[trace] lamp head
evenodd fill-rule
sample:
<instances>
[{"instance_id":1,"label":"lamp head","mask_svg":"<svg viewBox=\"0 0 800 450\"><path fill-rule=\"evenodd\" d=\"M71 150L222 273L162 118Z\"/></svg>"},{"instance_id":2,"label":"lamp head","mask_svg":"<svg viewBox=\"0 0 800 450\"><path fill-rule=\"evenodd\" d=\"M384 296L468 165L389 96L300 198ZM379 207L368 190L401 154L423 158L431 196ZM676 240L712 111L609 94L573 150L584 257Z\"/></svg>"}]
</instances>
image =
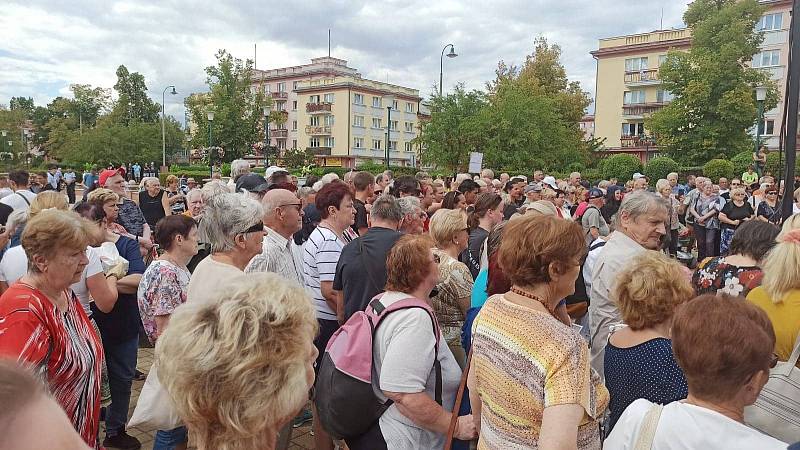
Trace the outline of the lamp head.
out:
<instances>
[{"instance_id":1,"label":"lamp head","mask_svg":"<svg viewBox=\"0 0 800 450\"><path fill-rule=\"evenodd\" d=\"M760 87L756 87L756 100L760 102L765 101L767 92L767 88L766 87L758 86Z\"/></svg>"},{"instance_id":2,"label":"lamp head","mask_svg":"<svg viewBox=\"0 0 800 450\"><path fill-rule=\"evenodd\" d=\"M270 105L266 105L262 107L264 115L264 116L268 116L271 110L271 106Z\"/></svg>"},{"instance_id":3,"label":"lamp head","mask_svg":"<svg viewBox=\"0 0 800 450\"><path fill-rule=\"evenodd\" d=\"M172 86L172 90L171 93L172 95L176 95L178 94L174 86Z\"/></svg>"},{"instance_id":4,"label":"lamp head","mask_svg":"<svg viewBox=\"0 0 800 450\"><path fill-rule=\"evenodd\" d=\"M7 136L7 131L5 130L0 130L0 134L4 137Z\"/></svg>"},{"instance_id":5,"label":"lamp head","mask_svg":"<svg viewBox=\"0 0 800 450\"><path fill-rule=\"evenodd\" d=\"M453 58L458 56L454 51L454 46L452 45L450 45L450 51L446 56L450 58Z\"/></svg>"},{"instance_id":6,"label":"lamp head","mask_svg":"<svg viewBox=\"0 0 800 450\"><path fill-rule=\"evenodd\" d=\"M209 110L208 112L207 110L207 117L208 121L213 121L214 119L215 113L213 110Z\"/></svg>"}]
</instances>

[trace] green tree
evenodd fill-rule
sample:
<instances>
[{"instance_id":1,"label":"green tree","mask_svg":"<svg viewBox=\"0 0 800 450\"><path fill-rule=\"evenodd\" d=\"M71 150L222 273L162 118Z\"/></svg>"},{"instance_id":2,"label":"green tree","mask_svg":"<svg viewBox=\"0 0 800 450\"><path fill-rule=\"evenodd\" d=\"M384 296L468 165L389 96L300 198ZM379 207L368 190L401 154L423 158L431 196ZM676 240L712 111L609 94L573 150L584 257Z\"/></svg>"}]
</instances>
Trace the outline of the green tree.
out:
<instances>
[{"instance_id":1,"label":"green tree","mask_svg":"<svg viewBox=\"0 0 800 450\"><path fill-rule=\"evenodd\" d=\"M147 93L147 88L144 76L137 72L129 72L126 66L120 65L116 70L117 81L113 88L118 92L119 96L110 114L111 117L114 122L127 124L131 121L137 121L149 123L153 123L159 121L160 106L151 100Z\"/></svg>"},{"instance_id":2,"label":"green tree","mask_svg":"<svg viewBox=\"0 0 800 450\"><path fill-rule=\"evenodd\" d=\"M251 144L264 138L259 129L263 121L262 107L271 102L260 90L255 93L251 92L253 64L252 60L243 61L234 57L225 50L219 50L216 55L217 65L205 68L209 93L189 96L185 103L195 128L189 144L195 148L208 146L208 126L207 111L212 108L215 114L212 126L212 145L224 147L225 152L224 161L231 161L249 152Z\"/></svg>"},{"instance_id":3,"label":"green tree","mask_svg":"<svg viewBox=\"0 0 800 450\"><path fill-rule=\"evenodd\" d=\"M664 88L674 94L675 98L671 103L655 113L646 122L646 126L655 136L663 152L684 165L699 165L721 154L730 157L752 147L754 142L747 130L756 123L757 109L754 93L755 86L764 86L768 88L765 110L773 108L778 102L777 88L766 72L746 66L758 51L764 36L754 29L764 10L756 0L695 0L684 15L684 21L692 30L692 46L689 52L670 51L665 62L660 65L659 74Z\"/></svg>"},{"instance_id":4,"label":"green tree","mask_svg":"<svg viewBox=\"0 0 800 450\"><path fill-rule=\"evenodd\" d=\"M601 173L603 178L606 179L616 178L620 181L630 180L632 178L633 174L642 170L641 161L636 156L628 154L618 154L607 157L601 167Z\"/></svg>"},{"instance_id":5,"label":"green tree","mask_svg":"<svg viewBox=\"0 0 800 450\"><path fill-rule=\"evenodd\" d=\"M650 179L656 181L660 179L666 179L668 174L672 172L679 172L679 164L671 158L665 157L657 157L647 162L644 168L644 174Z\"/></svg>"},{"instance_id":6,"label":"green tree","mask_svg":"<svg viewBox=\"0 0 800 450\"><path fill-rule=\"evenodd\" d=\"M11 97L9 106L11 110L20 110L25 111L26 118L30 119L32 116L35 107L34 104L33 98L29 97Z\"/></svg>"},{"instance_id":7,"label":"green tree","mask_svg":"<svg viewBox=\"0 0 800 450\"><path fill-rule=\"evenodd\" d=\"M135 160L142 161L153 161L157 162L161 160L161 127L160 122L149 123L133 122L127 125L113 122L106 116L99 121L96 127L84 130L83 134L70 131L63 133L64 140L56 156L60 160L74 163L119 164ZM167 117L165 122L166 146L168 153L168 157L180 148L183 141L183 134L180 128L180 124L171 117ZM61 129L56 129L52 134L61 137ZM113 148L113 152L108 151Z\"/></svg>"},{"instance_id":8,"label":"green tree","mask_svg":"<svg viewBox=\"0 0 800 450\"><path fill-rule=\"evenodd\" d=\"M735 167L732 161L720 159L712 159L703 165L703 175L709 178L716 183L722 177L730 179L735 175L734 173Z\"/></svg>"},{"instance_id":9,"label":"green tree","mask_svg":"<svg viewBox=\"0 0 800 450\"><path fill-rule=\"evenodd\" d=\"M101 115L107 112L111 102L110 90L99 87L93 87L87 84L73 84L69 86L74 98L70 103L68 115L79 130L94 126Z\"/></svg>"}]
</instances>

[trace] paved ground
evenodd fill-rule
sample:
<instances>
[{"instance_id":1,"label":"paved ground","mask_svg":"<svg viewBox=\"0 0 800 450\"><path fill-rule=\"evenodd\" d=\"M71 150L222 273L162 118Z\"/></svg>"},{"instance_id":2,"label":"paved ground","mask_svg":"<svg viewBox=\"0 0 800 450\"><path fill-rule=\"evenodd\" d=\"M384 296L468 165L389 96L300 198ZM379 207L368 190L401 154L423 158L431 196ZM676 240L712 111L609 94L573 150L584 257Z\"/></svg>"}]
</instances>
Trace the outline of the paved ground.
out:
<instances>
[{"instance_id":1,"label":"paved ground","mask_svg":"<svg viewBox=\"0 0 800 450\"><path fill-rule=\"evenodd\" d=\"M303 426L293 430L292 439L292 443L289 448L290 450L313 449L313 437L310 433L311 430L309 424ZM142 450L148 450L152 448L155 430L147 428L138 427L128 428L128 433L142 441ZM138 356L138 369L146 374L152 364L153 354L153 348L140 348ZM144 381L134 381L132 391L129 418L134 409ZM104 431L101 431L101 436L104 436Z\"/></svg>"}]
</instances>

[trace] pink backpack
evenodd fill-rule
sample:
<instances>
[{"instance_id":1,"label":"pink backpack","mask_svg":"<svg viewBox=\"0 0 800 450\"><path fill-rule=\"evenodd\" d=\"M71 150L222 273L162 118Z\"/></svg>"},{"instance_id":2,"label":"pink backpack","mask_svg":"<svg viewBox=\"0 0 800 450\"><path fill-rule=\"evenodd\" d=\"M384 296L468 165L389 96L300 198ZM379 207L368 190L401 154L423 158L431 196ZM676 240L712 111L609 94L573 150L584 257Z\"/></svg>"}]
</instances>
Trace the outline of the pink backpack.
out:
<instances>
[{"instance_id":1,"label":"pink backpack","mask_svg":"<svg viewBox=\"0 0 800 450\"><path fill-rule=\"evenodd\" d=\"M348 439L360 436L367 432L370 428L392 404L391 400L383 402L374 394L373 383L377 387L377 379L373 380L373 341L375 332L383 319L393 312L411 308L422 308L430 315L432 322L432 330L436 339L434 366L436 378L435 399L438 404L442 405L442 377L438 354L440 335L439 325L434 312L426 302L412 297L398 301L385 308L380 302L381 294L373 299L365 311L359 311L352 315L348 321L335 332L329 341L320 366L315 387L315 403L321 425L334 439Z\"/></svg>"}]
</instances>

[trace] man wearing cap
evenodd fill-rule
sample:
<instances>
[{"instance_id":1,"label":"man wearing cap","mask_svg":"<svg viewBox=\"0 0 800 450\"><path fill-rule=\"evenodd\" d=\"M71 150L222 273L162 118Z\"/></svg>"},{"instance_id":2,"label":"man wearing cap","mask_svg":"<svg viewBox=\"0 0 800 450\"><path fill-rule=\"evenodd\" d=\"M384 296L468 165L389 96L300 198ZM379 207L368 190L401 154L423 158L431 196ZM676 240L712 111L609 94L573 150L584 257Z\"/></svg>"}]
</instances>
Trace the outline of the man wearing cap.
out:
<instances>
[{"instance_id":1,"label":"man wearing cap","mask_svg":"<svg viewBox=\"0 0 800 450\"><path fill-rule=\"evenodd\" d=\"M555 177L551 176L547 176L543 178L542 183L548 187L555 191L560 191L560 188L559 188L557 183Z\"/></svg>"},{"instance_id":2,"label":"man wearing cap","mask_svg":"<svg viewBox=\"0 0 800 450\"><path fill-rule=\"evenodd\" d=\"M260 201L269 188L269 184L265 178L255 173L249 173L239 176L235 184L236 193L246 192L253 198Z\"/></svg>"},{"instance_id":3,"label":"man wearing cap","mask_svg":"<svg viewBox=\"0 0 800 450\"><path fill-rule=\"evenodd\" d=\"M525 187L524 191L526 198L525 204L529 204L542 199L541 195L542 189L541 184L535 182L531 182Z\"/></svg>"},{"instance_id":4,"label":"man wearing cap","mask_svg":"<svg viewBox=\"0 0 800 450\"><path fill-rule=\"evenodd\" d=\"M583 228L587 245L591 245L598 237L603 237L609 235L609 228L607 223L601 214L600 209L605 203L605 198L602 191L597 188L593 188L588 191L588 206L581 218L581 224Z\"/></svg>"}]
</instances>

